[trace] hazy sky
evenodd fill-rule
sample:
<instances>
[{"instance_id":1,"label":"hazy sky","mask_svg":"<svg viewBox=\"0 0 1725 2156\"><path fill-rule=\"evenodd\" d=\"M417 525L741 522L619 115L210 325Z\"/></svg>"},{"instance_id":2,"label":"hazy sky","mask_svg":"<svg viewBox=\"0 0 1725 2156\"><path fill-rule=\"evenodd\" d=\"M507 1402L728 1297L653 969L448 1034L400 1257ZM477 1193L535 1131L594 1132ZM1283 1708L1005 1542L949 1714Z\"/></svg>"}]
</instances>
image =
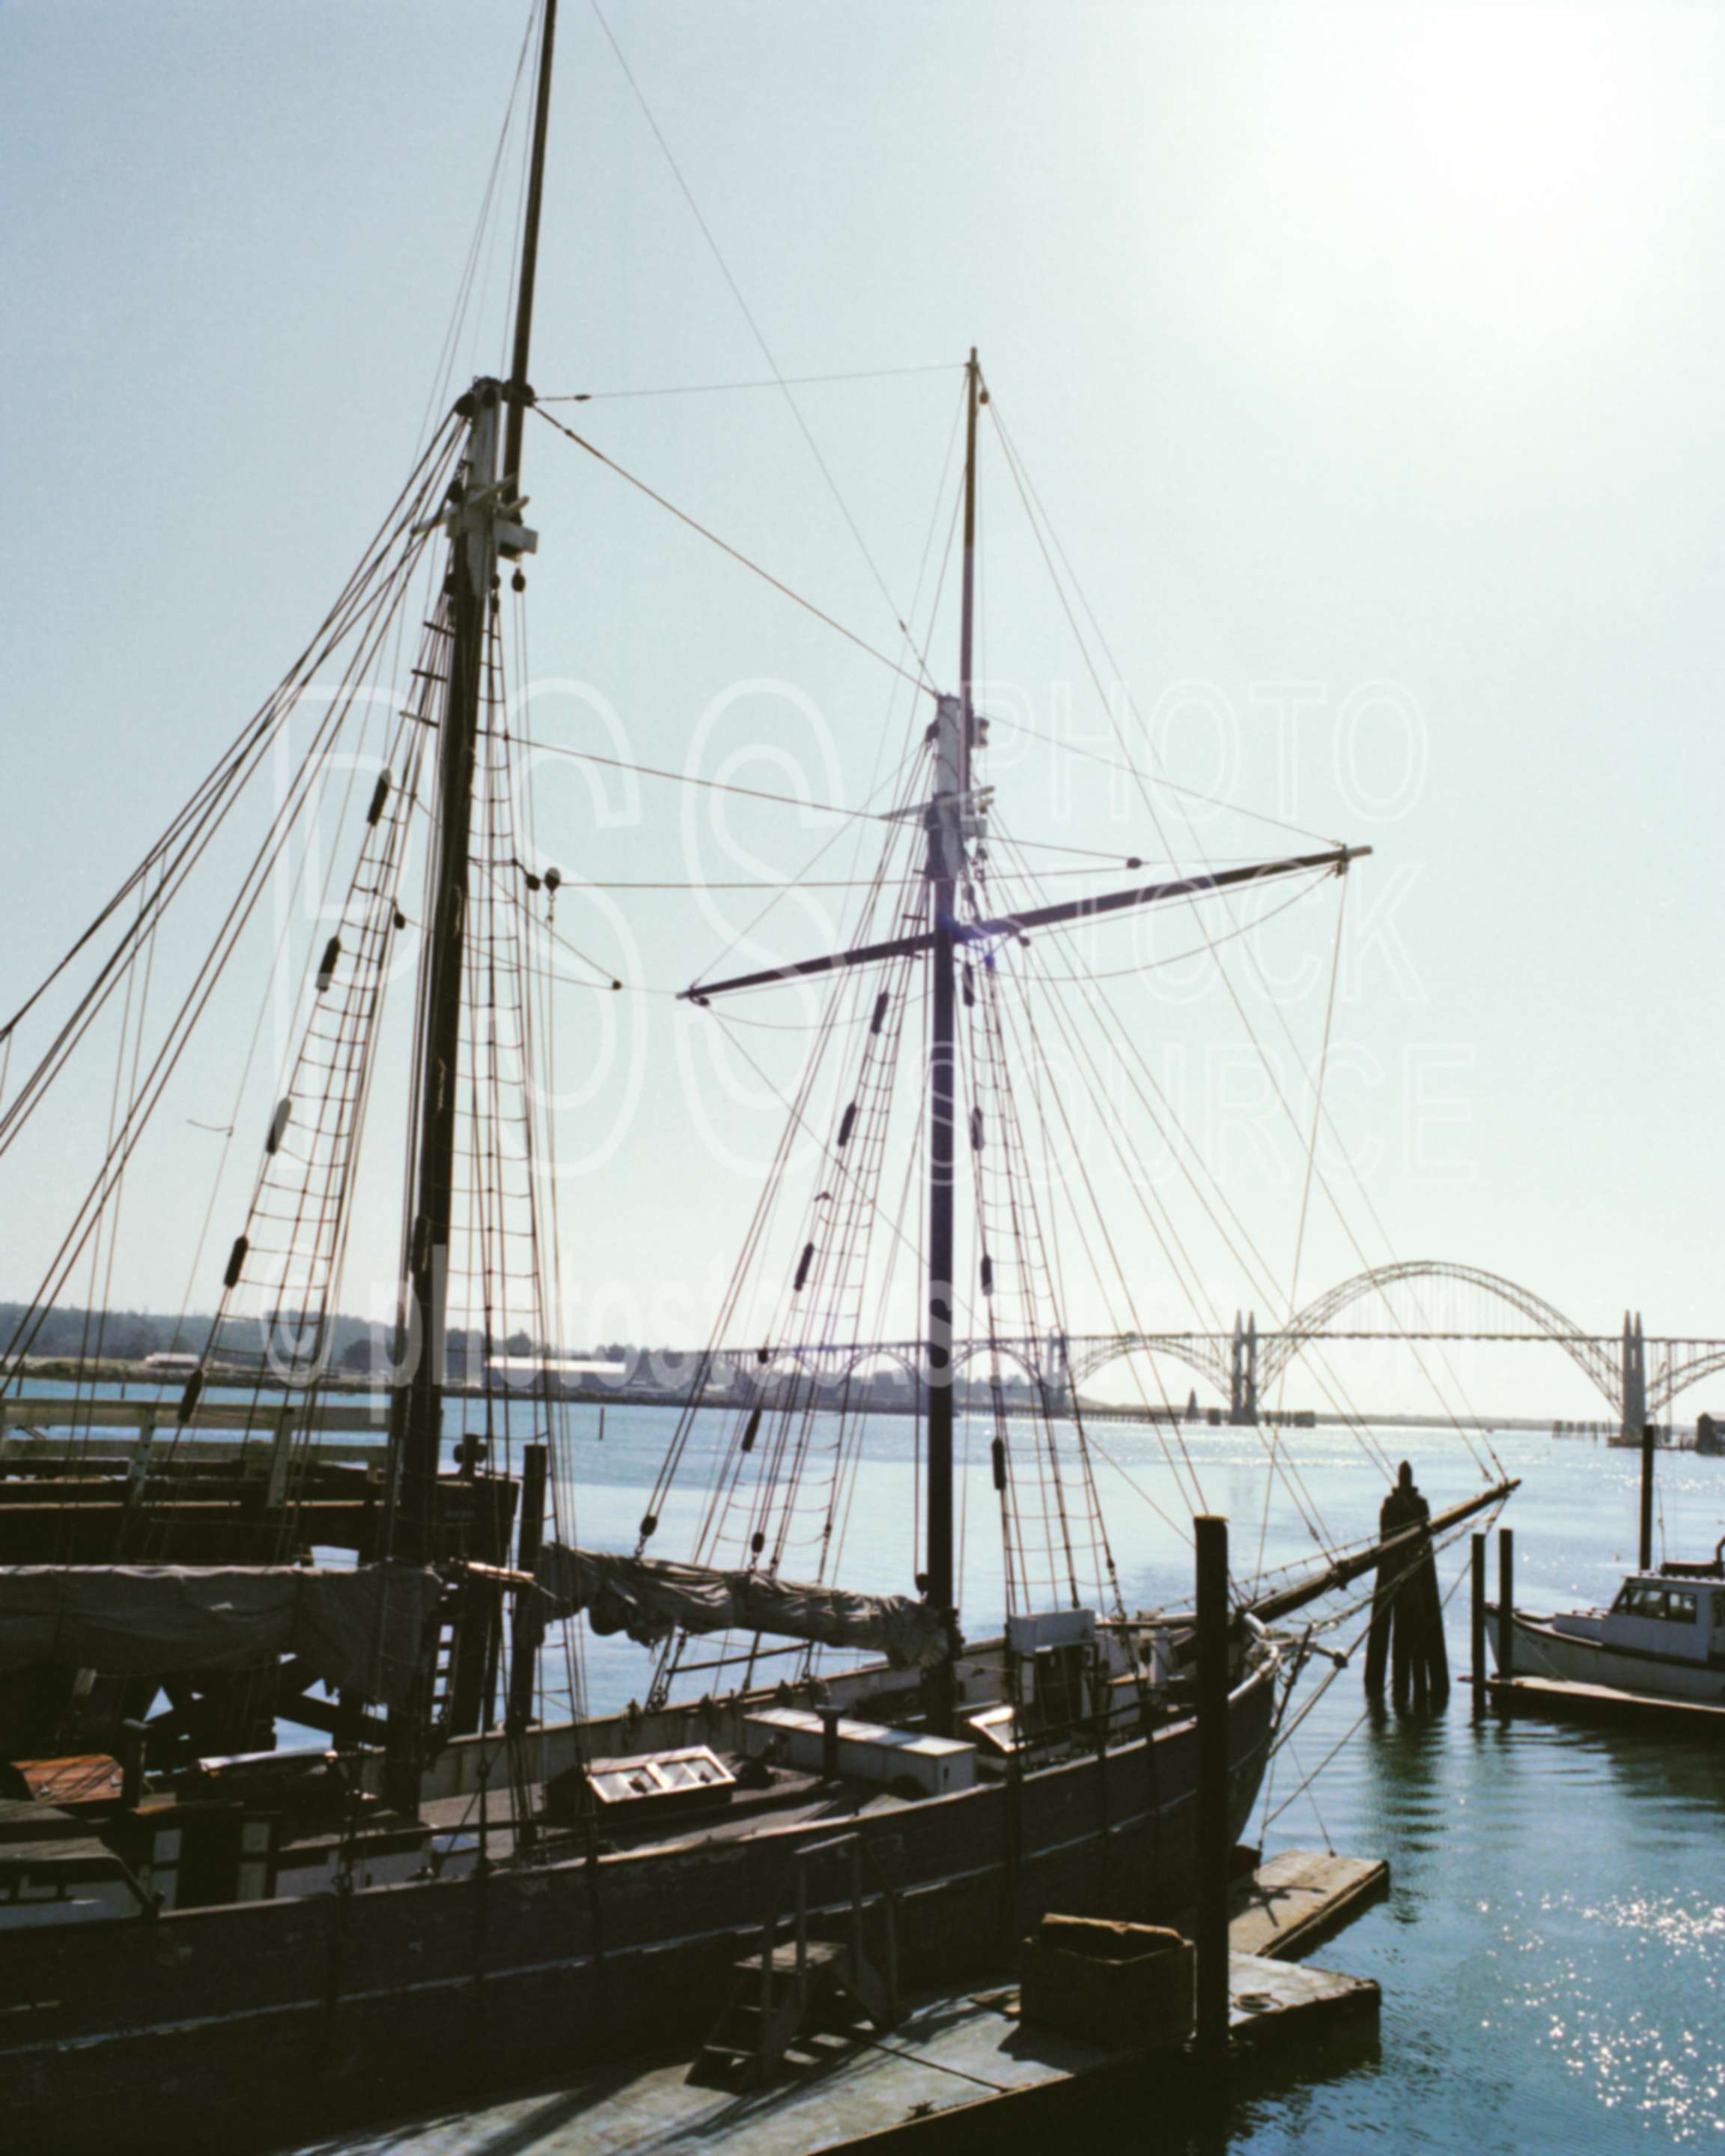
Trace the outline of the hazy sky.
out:
<instances>
[{"instance_id":1,"label":"hazy sky","mask_svg":"<svg viewBox=\"0 0 1725 2156\"><path fill-rule=\"evenodd\" d=\"M1153 742L1132 752L1191 787L1377 850L1352 878L1332 1053L1331 1111L1389 1240L1353 1205L1371 1255L1455 1257L1510 1276L1603 1331L1633 1301L1654 1332L1725 1333L1717 1126L1721 615L1725 19L1705 8L614 4L608 19L779 367L788 376L958 363L971 343ZM3 283L6 802L0 997L9 1009L126 871L305 640L412 464L518 59L526 2L281 8L13 0L0 13ZM860 802L907 721L891 675L783 604L537 424L529 429L531 675L578 684L535 702L536 737L595 746L601 699L640 759ZM783 397L771 391L557 407L628 466L879 644L915 586L959 390L955 372L798 390L798 406L889 591L891 610ZM533 378L542 394L747 381L770 372L590 10L564 0ZM605 1286L633 1337L694 1337L747 1214L772 1103L730 1099L707 1070L700 1024L662 997L572 1008L564 1056L593 1086L564 1121L568 1152L603 1156L563 1188L564 1268L585 1313ZM1242 1065L1240 1015L1200 963L1118 985L1121 1004L1286 1287L1300 1209L1299 1160ZM589 783L557 766L540 803L540 850L573 880L758 875L806 860L834 826L762 804L694 812L681 788ZM1120 754L986 429L982 661L996 709ZM569 892L558 924L634 984L675 988L714 963L762 896ZM185 1119L228 1120L215 1055L136 1202L151 1232L120 1261L116 1300L172 1307L214 1161ZM1042 752L997 732L1001 813L1019 834L1159 855L1137 790L1092 764L1061 795ZM1291 1088L1320 1038L1336 900L1327 891L1276 924L1265 959L1296 987L1280 1018L1253 1008ZM70 1155L0 1163L0 1296L30 1286ZM1558 1358L1506 1352L1468 1380L1482 1406L1590 1413L1590 1395ZM1221 812L1192 827L1168 806L1182 860L1277 849L1291 834ZM842 929L844 893L776 909L750 948L801 956ZM508 219L456 371L501 363ZM1301 1299L1358 1267L1327 1214L1307 1230ZM1255 1299L1214 1253L1202 1260L1219 1308ZM760 1033L752 1050L787 1083L799 1040ZM1148 1244L1134 1255L1147 1306L1174 1317ZM1375 1404L1417 1390L1404 1364L1362 1385ZM951 682L956 630L943 605L932 663ZM243 1047L254 1014L234 1007L216 1048ZM224 1189L213 1249L237 1225Z\"/></svg>"}]
</instances>

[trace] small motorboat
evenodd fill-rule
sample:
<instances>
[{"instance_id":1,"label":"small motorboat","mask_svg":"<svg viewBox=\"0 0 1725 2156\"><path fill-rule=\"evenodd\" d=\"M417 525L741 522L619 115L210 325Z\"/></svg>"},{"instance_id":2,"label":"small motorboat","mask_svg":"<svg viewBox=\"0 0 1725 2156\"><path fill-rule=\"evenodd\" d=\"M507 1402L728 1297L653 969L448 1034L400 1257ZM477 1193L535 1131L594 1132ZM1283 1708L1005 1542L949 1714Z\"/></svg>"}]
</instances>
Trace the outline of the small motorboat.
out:
<instances>
[{"instance_id":1,"label":"small motorboat","mask_svg":"<svg viewBox=\"0 0 1725 2156\"><path fill-rule=\"evenodd\" d=\"M1645 1697L1725 1705L1725 1537L1710 1562L1671 1562L1630 1572L1609 1608L1573 1610L1543 1618L1514 1610L1510 1654L1503 1653L1501 1608L1487 1604L1491 1645L1501 1673L1602 1686Z\"/></svg>"}]
</instances>

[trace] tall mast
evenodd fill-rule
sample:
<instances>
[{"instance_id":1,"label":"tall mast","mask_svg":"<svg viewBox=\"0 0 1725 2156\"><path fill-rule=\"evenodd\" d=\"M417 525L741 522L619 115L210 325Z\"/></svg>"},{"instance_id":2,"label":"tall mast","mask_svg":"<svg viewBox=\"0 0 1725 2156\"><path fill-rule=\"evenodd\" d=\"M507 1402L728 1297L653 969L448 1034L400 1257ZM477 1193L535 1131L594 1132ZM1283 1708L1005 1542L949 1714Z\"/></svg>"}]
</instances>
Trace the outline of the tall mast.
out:
<instances>
[{"instance_id":1,"label":"tall mast","mask_svg":"<svg viewBox=\"0 0 1725 2156\"><path fill-rule=\"evenodd\" d=\"M546 0L511 382L480 378L456 407L469 425L466 459L444 518L450 537L445 603L449 634L448 679L440 729L419 1047L420 1096L414 1147L415 1206L406 1240L407 1372L390 1395L389 1440L396 1481L389 1544L393 1557L421 1565L439 1557L438 1474L442 1447L446 1310L454 1206L472 803L486 647L501 558L517 558L537 542L519 523L518 468L537 246L556 0ZM417 1811L429 1729L429 1666L409 1706L392 1711L388 1725L385 1785L389 1801L402 1811Z\"/></svg>"},{"instance_id":2,"label":"tall mast","mask_svg":"<svg viewBox=\"0 0 1725 2156\"><path fill-rule=\"evenodd\" d=\"M510 379L508 413L501 472L519 490L523 417L529 392L527 371L534 300L557 0L545 0L538 69L533 135Z\"/></svg>"},{"instance_id":3,"label":"tall mast","mask_svg":"<svg viewBox=\"0 0 1725 2156\"><path fill-rule=\"evenodd\" d=\"M963 938L1021 937L1030 930L1108 917L1150 906L1313 871L1338 873L1371 849L1343 847L1163 880L960 924L957 916L959 886L968 872L968 842L984 829L989 789L973 785L972 757L988 726L973 710L978 413L988 400L974 347L967 363L967 429L958 694L939 696L929 736L935 756L932 794L921 811L927 835L927 911L916 932L691 986L681 996L704 1009L721 996L927 954L932 994L927 1102L929 1138L928 1224L923 1372L927 1418L927 1529L919 1589L956 1639L953 1475L957 1105L956 1037L957 944ZM928 1721L937 1733L951 1734L956 1703L956 1672L951 1656L923 1681Z\"/></svg>"},{"instance_id":4,"label":"tall mast","mask_svg":"<svg viewBox=\"0 0 1725 2156\"><path fill-rule=\"evenodd\" d=\"M976 347L971 348L967 367L967 440L963 542L963 566L960 632L960 690L963 722L960 741L960 766L963 790L969 793L973 726L973 678L977 470L977 430L979 403L983 400Z\"/></svg>"},{"instance_id":5,"label":"tall mast","mask_svg":"<svg viewBox=\"0 0 1725 2156\"><path fill-rule=\"evenodd\" d=\"M952 1468L955 1378L952 1353L955 1315L955 943L957 880L963 870L972 733L976 458L979 373L974 347L967 363L967 426L959 695L938 699L934 732L936 784L928 814L927 874L932 894L932 1034L929 1072L930 1178L927 1296L927 1445L926 1595L943 1613L956 1609ZM932 1676L930 1721L937 1734L951 1734L955 1706L955 1673L949 1656Z\"/></svg>"},{"instance_id":6,"label":"tall mast","mask_svg":"<svg viewBox=\"0 0 1725 2156\"><path fill-rule=\"evenodd\" d=\"M415 1144L415 1206L407 1241L408 1353L406 1373L391 1394L389 1435L397 1479L390 1553L408 1563L427 1564L437 1555L437 1478L441 1450L445 1320L452 1218L470 824L484 649L497 558L496 469L501 399L498 383L485 380L468 393L469 444L458 501L449 510L450 546L446 603L450 629L449 669L440 728L429 931L421 1015L419 1116ZM388 1731L387 1790L398 1810L417 1810L428 1701L422 1697L391 1712Z\"/></svg>"}]
</instances>

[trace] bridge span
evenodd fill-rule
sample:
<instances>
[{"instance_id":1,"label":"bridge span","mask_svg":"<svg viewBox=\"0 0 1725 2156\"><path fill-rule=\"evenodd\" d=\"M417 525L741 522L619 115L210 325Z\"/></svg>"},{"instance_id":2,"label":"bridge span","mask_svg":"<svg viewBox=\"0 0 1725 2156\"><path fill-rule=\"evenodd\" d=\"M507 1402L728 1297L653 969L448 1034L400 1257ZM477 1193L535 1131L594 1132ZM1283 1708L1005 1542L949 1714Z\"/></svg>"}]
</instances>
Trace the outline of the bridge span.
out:
<instances>
[{"instance_id":1,"label":"bridge span","mask_svg":"<svg viewBox=\"0 0 1725 2156\"><path fill-rule=\"evenodd\" d=\"M1260 1399L1302 1355L1326 1342L1346 1341L1402 1342L1512 1342L1555 1346L1569 1357L1597 1390L1622 1433L1635 1436L1690 1388L1725 1369L1725 1339L1645 1336L1639 1312L1625 1312L1620 1332L1587 1332L1532 1290L1476 1267L1443 1260L1414 1260L1362 1271L1317 1296L1282 1327L1260 1331L1255 1312L1237 1312L1232 1332L1197 1329L955 1340L952 1356L954 1374L995 1352L1019 1366L1027 1381L1060 1407L1111 1363L1146 1352L1178 1362L1227 1396L1229 1421L1247 1424L1257 1420ZM839 1383L871 1368L896 1364L915 1384L925 1375L927 1348L922 1341L849 1341L814 1345L719 1349L715 1358L741 1393L757 1389L769 1373L799 1369L824 1383ZM1470 1311L1433 1312L1420 1288L1435 1283L1440 1301L1471 1298ZM1521 1322L1506 1327L1480 1321L1473 1312L1499 1306ZM1383 1316L1374 1324L1349 1315L1375 1302ZM1405 1321L1393 1298L1399 1293L1412 1307Z\"/></svg>"}]
</instances>

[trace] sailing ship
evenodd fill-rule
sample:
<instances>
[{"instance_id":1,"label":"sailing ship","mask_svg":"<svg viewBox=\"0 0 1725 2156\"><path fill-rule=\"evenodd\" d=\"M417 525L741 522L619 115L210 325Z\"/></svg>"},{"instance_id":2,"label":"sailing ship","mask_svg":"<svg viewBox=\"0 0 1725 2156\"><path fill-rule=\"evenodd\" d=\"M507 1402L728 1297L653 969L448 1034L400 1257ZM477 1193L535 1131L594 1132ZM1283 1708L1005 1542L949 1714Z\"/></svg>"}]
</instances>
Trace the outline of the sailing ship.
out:
<instances>
[{"instance_id":1,"label":"sailing ship","mask_svg":"<svg viewBox=\"0 0 1725 2156\"><path fill-rule=\"evenodd\" d=\"M724 1361L728 1297L632 1551L585 1548L552 1354L554 1245L531 1084L542 950L557 886L517 824L503 588L537 547L521 484L556 7L544 0L511 362L458 397L316 639L62 964L7 1025L50 1014L46 1045L0 1106L0 1151L18 1143L102 1014L121 1014L122 1077L96 1168L0 1364L0 2106L28 2146L89 2148L124 2119L130 2146L259 2145L325 2118L492 2086L675 2035L708 2036L711 2069L748 2076L773 2050L816 1935L865 2012L889 2020L897 1984L999 1958L1045 1910L1164 1915L1188 1899L1197 1830L1198 1739L1190 1612L1129 1609L1070 1375L1054 1234L1024 1177L1026 1108L1012 1085L1014 963L1036 938L1172 902L1342 874L1359 851L1343 847L1035 906L998 897L990 854L1008 845L976 768L987 728L972 699L980 364L965 362L962 630L952 689L916 670L929 721L906 760L860 933L844 950L693 986L696 1009L790 980L824 983L851 1070L753 1370ZM424 627L363 816L335 932L307 954L301 1033L256 1142L256 1175L205 1348L173 1401L32 1393L28 1351L80 1266L109 1262L131 1160L356 709L362 671L415 612ZM905 1066L918 1072L921 1518L897 1592L850 1587L836 1568L867 1399L845 1397ZM328 1363L393 981L413 979L394 1372L375 1442ZM1245 1826L1293 1672L1276 1628L1378 1562L1372 1547L1237 1595L1226 1705L1229 1825ZM305 699L339 674L253 858L170 1016L143 1016L164 921ZM994 1636L967 1636L958 1592L957 1332L978 1311L1009 1608ZM549 1711L580 1623L654 1651L644 1700L614 1713ZM722 1364L733 1389L694 1548L660 1556L660 1518ZM525 1330L542 1366L527 1389L458 1378L443 1351L464 1312L481 1354ZM757 1254L788 1178L775 1167L749 1239ZM235 1382L231 1345L243 1333L267 1350L249 1382ZM778 1923L796 1911L796 1954L781 1961Z\"/></svg>"}]
</instances>

